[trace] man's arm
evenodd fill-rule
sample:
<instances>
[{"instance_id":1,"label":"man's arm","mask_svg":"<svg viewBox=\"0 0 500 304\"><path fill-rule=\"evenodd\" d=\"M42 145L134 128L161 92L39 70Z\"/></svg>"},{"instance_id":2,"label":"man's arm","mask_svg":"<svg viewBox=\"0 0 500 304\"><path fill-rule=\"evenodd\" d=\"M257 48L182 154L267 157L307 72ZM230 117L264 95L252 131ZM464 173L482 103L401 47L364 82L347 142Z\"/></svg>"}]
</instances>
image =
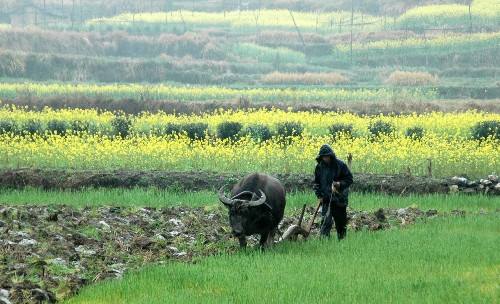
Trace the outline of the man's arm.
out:
<instances>
[{"instance_id":1,"label":"man's arm","mask_svg":"<svg viewBox=\"0 0 500 304\"><path fill-rule=\"evenodd\" d=\"M314 181L313 188L317 197L317 198L321 199L323 196L320 183L320 170L319 165L316 165L315 172L315 176Z\"/></svg>"},{"instance_id":2,"label":"man's arm","mask_svg":"<svg viewBox=\"0 0 500 304\"><path fill-rule=\"evenodd\" d=\"M342 191L348 188L353 182L353 178L352 174L350 170L346 164L342 163L341 167L341 171L339 175L340 177L338 181L339 183L339 190Z\"/></svg>"}]
</instances>

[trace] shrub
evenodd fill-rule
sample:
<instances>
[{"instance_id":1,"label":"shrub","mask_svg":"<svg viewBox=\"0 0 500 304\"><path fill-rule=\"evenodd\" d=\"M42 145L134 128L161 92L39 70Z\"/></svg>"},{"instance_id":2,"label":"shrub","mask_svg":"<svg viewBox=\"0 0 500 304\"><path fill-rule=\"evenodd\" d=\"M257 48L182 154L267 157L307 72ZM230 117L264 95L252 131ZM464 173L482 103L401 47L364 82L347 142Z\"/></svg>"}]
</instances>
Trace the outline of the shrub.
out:
<instances>
[{"instance_id":1,"label":"shrub","mask_svg":"<svg viewBox=\"0 0 500 304\"><path fill-rule=\"evenodd\" d=\"M0 120L0 134L15 133L17 133L17 127L15 121L10 119L2 119L4 120Z\"/></svg>"},{"instance_id":2,"label":"shrub","mask_svg":"<svg viewBox=\"0 0 500 304\"><path fill-rule=\"evenodd\" d=\"M120 115L121 116L116 116L112 121L111 123L113 127L113 135L115 136L119 136L123 138L127 137L129 135L131 126L131 122L126 116Z\"/></svg>"},{"instance_id":3,"label":"shrub","mask_svg":"<svg viewBox=\"0 0 500 304\"><path fill-rule=\"evenodd\" d=\"M289 73L274 72L262 76L261 81L267 84L296 84L319 85L334 85L343 83L347 83L349 80L344 76L338 73L330 72L332 73Z\"/></svg>"},{"instance_id":4,"label":"shrub","mask_svg":"<svg viewBox=\"0 0 500 304\"><path fill-rule=\"evenodd\" d=\"M30 119L24 123L23 130L27 133L32 135L37 134L43 134L44 130L43 124L42 124L40 120L36 119Z\"/></svg>"},{"instance_id":5,"label":"shrub","mask_svg":"<svg viewBox=\"0 0 500 304\"><path fill-rule=\"evenodd\" d=\"M243 127L241 123L237 122L233 122L227 121L228 122L223 122L218 125L217 128L217 137L221 138L222 139L233 139L233 140L237 138L239 133Z\"/></svg>"},{"instance_id":6,"label":"shrub","mask_svg":"<svg viewBox=\"0 0 500 304\"><path fill-rule=\"evenodd\" d=\"M416 139L421 139L424 135L425 132L423 128L419 126L416 126L406 129L405 134L408 137Z\"/></svg>"},{"instance_id":7,"label":"shrub","mask_svg":"<svg viewBox=\"0 0 500 304\"><path fill-rule=\"evenodd\" d=\"M182 125L182 131L184 131L189 138L193 139L204 138L208 131L208 124L204 123L189 123Z\"/></svg>"},{"instance_id":8,"label":"shrub","mask_svg":"<svg viewBox=\"0 0 500 304\"><path fill-rule=\"evenodd\" d=\"M164 128L163 130L163 134L167 135L171 135L178 134L182 132L182 128L180 124L172 123L167 123Z\"/></svg>"},{"instance_id":9,"label":"shrub","mask_svg":"<svg viewBox=\"0 0 500 304\"><path fill-rule=\"evenodd\" d=\"M176 123L169 123L165 124L158 124L154 125L151 129L151 133L154 135L159 136L169 135L180 134L182 131L181 125Z\"/></svg>"},{"instance_id":10,"label":"shrub","mask_svg":"<svg viewBox=\"0 0 500 304\"><path fill-rule=\"evenodd\" d=\"M479 140L484 139L491 136L492 137L496 139L500 139L500 121L497 121L493 120L491 121L485 121L479 122L473 126L471 131L472 135L473 138Z\"/></svg>"},{"instance_id":11,"label":"shrub","mask_svg":"<svg viewBox=\"0 0 500 304\"><path fill-rule=\"evenodd\" d=\"M353 132L353 126L352 124L336 123L329 127L329 131L330 133L334 138L341 134L345 134L351 136Z\"/></svg>"},{"instance_id":12,"label":"shrub","mask_svg":"<svg viewBox=\"0 0 500 304\"><path fill-rule=\"evenodd\" d=\"M438 78L427 72L413 72L397 71L393 71L387 79L385 83L398 86L417 86L434 85L438 83Z\"/></svg>"},{"instance_id":13,"label":"shrub","mask_svg":"<svg viewBox=\"0 0 500 304\"><path fill-rule=\"evenodd\" d=\"M47 129L49 132L54 133L61 135L65 135L69 128L69 124L67 121L63 120L57 120L53 119L55 120L50 120L47 124Z\"/></svg>"},{"instance_id":14,"label":"shrub","mask_svg":"<svg viewBox=\"0 0 500 304\"><path fill-rule=\"evenodd\" d=\"M86 132L89 134L94 134L98 133L98 127L96 123L92 121L87 121L75 120L71 122L71 130L74 132Z\"/></svg>"},{"instance_id":15,"label":"shrub","mask_svg":"<svg viewBox=\"0 0 500 304\"><path fill-rule=\"evenodd\" d=\"M303 131L303 127L301 123L297 122L282 122L284 123L279 123L278 122L276 131L278 136L283 137L299 136L301 135Z\"/></svg>"},{"instance_id":16,"label":"shrub","mask_svg":"<svg viewBox=\"0 0 500 304\"><path fill-rule=\"evenodd\" d=\"M271 139L272 135L270 129L266 125L258 124L252 124L254 125L249 125L245 130L245 134L251 137L253 140L258 141L265 141Z\"/></svg>"},{"instance_id":17,"label":"shrub","mask_svg":"<svg viewBox=\"0 0 500 304\"><path fill-rule=\"evenodd\" d=\"M375 136L378 136L383 134L386 135L393 133L395 129L393 125L390 123L379 120L371 123L370 124L368 128L370 133Z\"/></svg>"}]
</instances>

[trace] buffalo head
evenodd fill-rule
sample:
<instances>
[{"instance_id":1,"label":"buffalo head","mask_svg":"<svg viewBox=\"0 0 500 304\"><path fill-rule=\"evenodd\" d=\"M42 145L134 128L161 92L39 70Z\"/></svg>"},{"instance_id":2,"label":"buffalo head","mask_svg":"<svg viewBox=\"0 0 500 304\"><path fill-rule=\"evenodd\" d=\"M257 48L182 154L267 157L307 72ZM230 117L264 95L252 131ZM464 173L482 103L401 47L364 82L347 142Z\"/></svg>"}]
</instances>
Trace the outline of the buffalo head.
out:
<instances>
[{"instance_id":1,"label":"buffalo head","mask_svg":"<svg viewBox=\"0 0 500 304\"><path fill-rule=\"evenodd\" d=\"M223 187L219 190L219 199L229 210L229 219L232 230L232 234L236 237L241 237L247 235L256 228L255 226L261 218L265 215L262 208L264 207L271 211L272 209L266 201L266 194L261 190L259 190L260 196L259 198L254 192L244 191L237 194L230 198L224 196ZM249 198L251 199L243 199L243 197Z\"/></svg>"}]
</instances>

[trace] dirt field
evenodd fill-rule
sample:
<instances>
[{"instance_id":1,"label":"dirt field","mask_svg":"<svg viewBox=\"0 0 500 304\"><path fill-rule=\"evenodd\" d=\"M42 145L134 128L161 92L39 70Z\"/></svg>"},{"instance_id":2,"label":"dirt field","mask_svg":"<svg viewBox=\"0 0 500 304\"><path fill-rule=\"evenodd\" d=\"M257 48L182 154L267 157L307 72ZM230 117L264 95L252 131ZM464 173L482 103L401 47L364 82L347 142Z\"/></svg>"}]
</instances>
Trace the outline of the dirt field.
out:
<instances>
[{"instance_id":1,"label":"dirt field","mask_svg":"<svg viewBox=\"0 0 500 304\"><path fill-rule=\"evenodd\" d=\"M226 210L221 206L210 208L188 208L184 207L164 208L131 208L109 207L79 209L63 206L0 206L0 286L9 291L11 302L16 303L31 303L35 299L43 299L52 302L74 295L81 287L108 278L119 278L126 270L138 268L146 264L176 260L191 262L201 257L224 252L232 252L237 250L237 242L231 239L227 222ZM458 210L447 213L430 210L425 211L414 208L401 208L397 209L380 209L374 212L349 210L349 231L366 230L379 230L409 225L420 219L438 216L465 216L467 212ZM300 211L295 209L290 215L286 216L280 226L282 232L291 224L297 223ZM308 222L315 209L308 207L304 219ZM250 237L250 244L257 245L257 237ZM318 225L313 226L313 233L317 235Z\"/></svg>"}]
</instances>

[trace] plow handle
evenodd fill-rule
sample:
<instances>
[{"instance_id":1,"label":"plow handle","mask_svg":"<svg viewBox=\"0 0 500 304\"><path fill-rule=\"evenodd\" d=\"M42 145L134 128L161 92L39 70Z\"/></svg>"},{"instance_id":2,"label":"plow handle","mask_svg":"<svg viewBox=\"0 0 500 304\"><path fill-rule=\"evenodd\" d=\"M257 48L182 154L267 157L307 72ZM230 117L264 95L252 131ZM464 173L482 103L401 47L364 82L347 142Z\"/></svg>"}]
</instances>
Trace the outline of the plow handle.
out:
<instances>
[{"instance_id":1,"label":"plow handle","mask_svg":"<svg viewBox=\"0 0 500 304\"><path fill-rule=\"evenodd\" d=\"M320 200L313 216L313 218L312 218L307 231L307 235L309 235L312 229L312 225L314 224L315 219L317 215L322 202L320 201L322 200Z\"/></svg>"},{"instance_id":2,"label":"plow handle","mask_svg":"<svg viewBox=\"0 0 500 304\"><path fill-rule=\"evenodd\" d=\"M302 209L300 217L298 222L298 226L301 226L302 224L303 219L306 207L306 204L304 204Z\"/></svg>"}]
</instances>

